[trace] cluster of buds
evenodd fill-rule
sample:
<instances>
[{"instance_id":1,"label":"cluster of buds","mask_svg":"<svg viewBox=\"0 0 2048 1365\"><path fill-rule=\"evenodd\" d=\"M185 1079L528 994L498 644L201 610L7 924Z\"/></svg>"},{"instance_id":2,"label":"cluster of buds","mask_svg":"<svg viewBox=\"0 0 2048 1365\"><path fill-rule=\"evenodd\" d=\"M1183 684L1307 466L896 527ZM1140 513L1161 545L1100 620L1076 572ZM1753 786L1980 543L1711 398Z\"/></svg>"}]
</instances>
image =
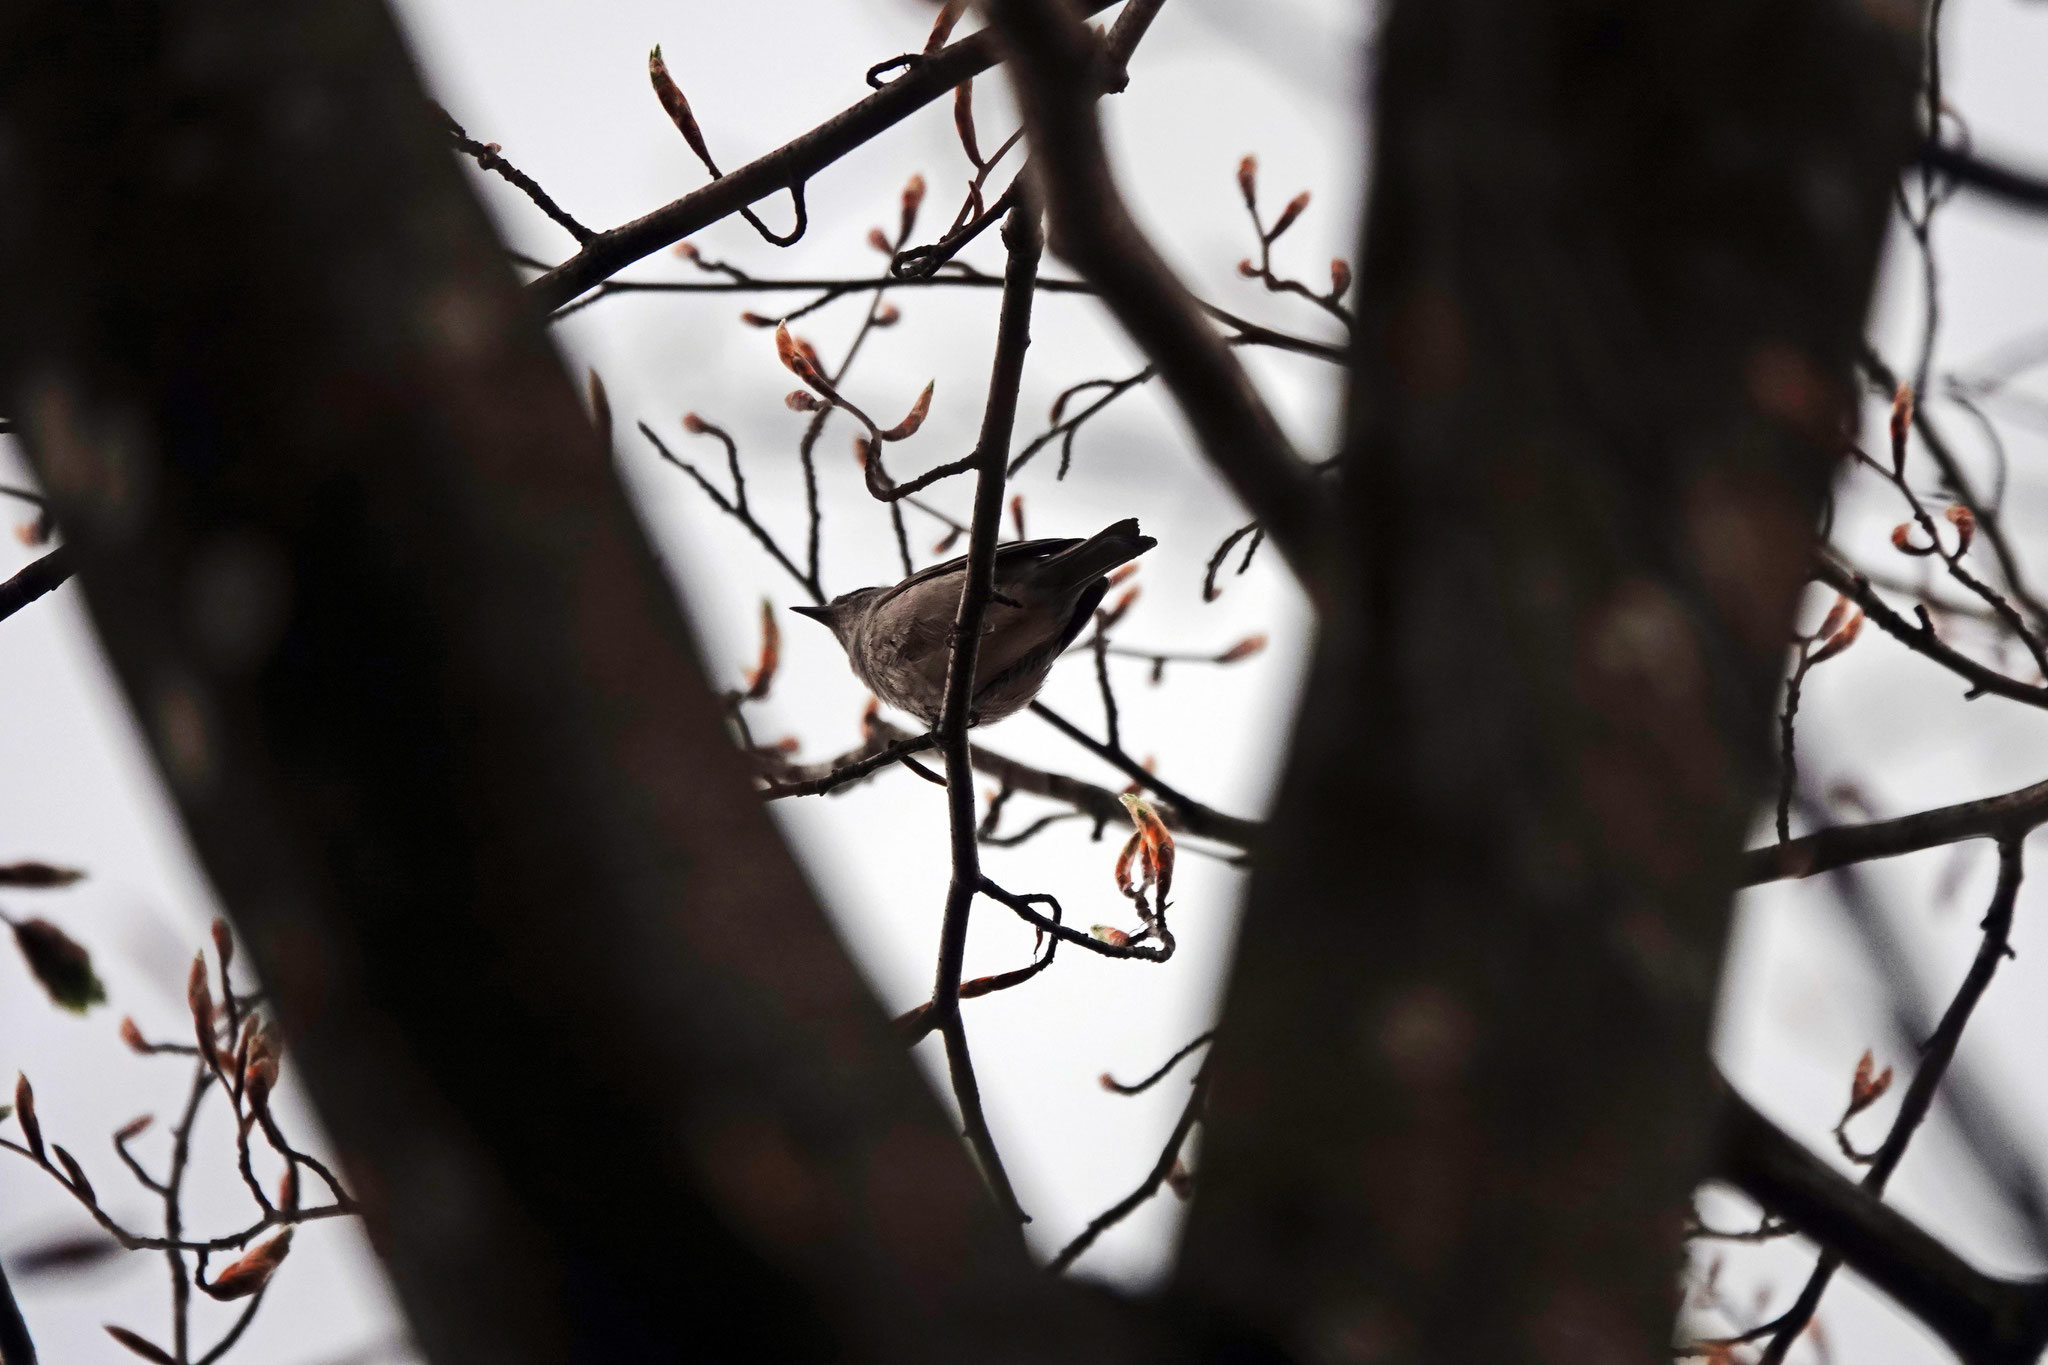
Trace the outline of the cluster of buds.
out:
<instances>
[{"instance_id":1,"label":"cluster of buds","mask_svg":"<svg viewBox=\"0 0 2048 1365\"><path fill-rule=\"evenodd\" d=\"M814 347L792 335L785 323L776 327L777 357L807 388L789 392L784 402L794 412L815 412L832 406L850 413L866 430L868 436L856 442L856 450L865 470L870 493L879 498L887 496L887 477L880 467L881 445L905 440L916 434L928 416L935 388L935 380L924 387L903 419L891 427L881 428L865 412L844 397L826 375Z\"/></svg>"},{"instance_id":2,"label":"cluster of buds","mask_svg":"<svg viewBox=\"0 0 2048 1365\"><path fill-rule=\"evenodd\" d=\"M1801 671L1837 656L1850 647L1860 635L1865 619L1861 608L1853 609L1847 597L1838 596L1816 631L1805 639L1810 646L1813 641L1820 642L1817 647L1811 648L1802 661Z\"/></svg>"}]
</instances>

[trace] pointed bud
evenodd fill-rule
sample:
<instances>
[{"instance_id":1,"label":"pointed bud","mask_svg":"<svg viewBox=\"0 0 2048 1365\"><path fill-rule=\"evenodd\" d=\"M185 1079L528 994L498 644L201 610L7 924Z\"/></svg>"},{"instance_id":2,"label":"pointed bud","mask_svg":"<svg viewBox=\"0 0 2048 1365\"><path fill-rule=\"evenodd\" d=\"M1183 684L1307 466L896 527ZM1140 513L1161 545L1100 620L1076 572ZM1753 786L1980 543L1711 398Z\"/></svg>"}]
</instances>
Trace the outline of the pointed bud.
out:
<instances>
[{"instance_id":1,"label":"pointed bud","mask_svg":"<svg viewBox=\"0 0 2048 1365\"><path fill-rule=\"evenodd\" d=\"M866 239L867 244L876 251L893 259L895 252L894 246L880 227L870 227Z\"/></svg>"},{"instance_id":2,"label":"pointed bud","mask_svg":"<svg viewBox=\"0 0 2048 1365\"><path fill-rule=\"evenodd\" d=\"M19 889L52 889L66 887L83 879L86 874L81 871L34 861L25 861L0 866L0 887Z\"/></svg>"},{"instance_id":3,"label":"pointed bud","mask_svg":"<svg viewBox=\"0 0 2048 1365\"><path fill-rule=\"evenodd\" d=\"M113 1325L104 1325L104 1329L113 1339L131 1352L154 1365L175 1365L174 1356L129 1329Z\"/></svg>"},{"instance_id":4,"label":"pointed bud","mask_svg":"<svg viewBox=\"0 0 2048 1365\"><path fill-rule=\"evenodd\" d=\"M1017 540L1022 540L1026 538L1024 511L1024 500L1022 494L1016 494L1011 497L1009 504L1009 510Z\"/></svg>"},{"instance_id":5,"label":"pointed bud","mask_svg":"<svg viewBox=\"0 0 2048 1365\"><path fill-rule=\"evenodd\" d=\"M215 1037L214 1008L209 986L205 959L202 953L196 956L188 977L188 1004L194 1024L196 1041L201 1057L212 1070L219 1071L221 1067Z\"/></svg>"},{"instance_id":6,"label":"pointed bud","mask_svg":"<svg viewBox=\"0 0 2048 1365\"><path fill-rule=\"evenodd\" d=\"M1240 275L1245 278L1257 278L1260 274L1260 269L1248 258L1244 258L1238 263L1237 270Z\"/></svg>"},{"instance_id":7,"label":"pointed bud","mask_svg":"<svg viewBox=\"0 0 2048 1365\"><path fill-rule=\"evenodd\" d=\"M739 318L743 324L751 327L763 329L779 325L779 319L748 310L741 312Z\"/></svg>"},{"instance_id":8,"label":"pointed bud","mask_svg":"<svg viewBox=\"0 0 2048 1365\"><path fill-rule=\"evenodd\" d=\"M1947 508L1945 514L1947 520L1955 527L1958 537L1957 557L1967 553L1973 541L1977 523L1975 514L1967 505L1955 504Z\"/></svg>"},{"instance_id":9,"label":"pointed bud","mask_svg":"<svg viewBox=\"0 0 2048 1365\"><path fill-rule=\"evenodd\" d=\"M792 411L802 413L814 412L830 406L807 390L795 390L785 395L785 405Z\"/></svg>"},{"instance_id":10,"label":"pointed bud","mask_svg":"<svg viewBox=\"0 0 2048 1365\"><path fill-rule=\"evenodd\" d=\"M1247 155L1240 161L1236 174L1237 183L1244 202L1248 209L1256 209L1256 187L1257 161L1254 156Z\"/></svg>"},{"instance_id":11,"label":"pointed bud","mask_svg":"<svg viewBox=\"0 0 2048 1365\"><path fill-rule=\"evenodd\" d=\"M119 1035L123 1043L138 1054L147 1055L152 1050L132 1017L124 1016L119 1027Z\"/></svg>"},{"instance_id":12,"label":"pointed bud","mask_svg":"<svg viewBox=\"0 0 2048 1365\"><path fill-rule=\"evenodd\" d=\"M93 970L90 953L54 925L38 918L14 923L12 927L19 949L32 972L56 1005L73 1013L84 1014L92 1005L106 1002L106 990Z\"/></svg>"},{"instance_id":13,"label":"pointed bud","mask_svg":"<svg viewBox=\"0 0 2048 1365\"><path fill-rule=\"evenodd\" d=\"M217 917L211 921L210 933L220 964L221 970L225 973L231 964L234 956L234 942L230 928L224 919Z\"/></svg>"},{"instance_id":14,"label":"pointed bud","mask_svg":"<svg viewBox=\"0 0 2048 1365\"><path fill-rule=\"evenodd\" d=\"M15 1095L15 1116L22 1129L25 1141L32 1155L40 1163L48 1165L43 1138L35 1106L33 1090L24 1073L18 1073Z\"/></svg>"},{"instance_id":15,"label":"pointed bud","mask_svg":"<svg viewBox=\"0 0 2048 1365\"><path fill-rule=\"evenodd\" d=\"M154 1121L153 1115L143 1114L131 1120L115 1131L114 1138L117 1144L129 1141L151 1127Z\"/></svg>"},{"instance_id":16,"label":"pointed bud","mask_svg":"<svg viewBox=\"0 0 2048 1365\"><path fill-rule=\"evenodd\" d=\"M658 44L650 53L648 65L650 80L659 101L693 152L714 176L719 174L686 97L669 73Z\"/></svg>"},{"instance_id":17,"label":"pointed bud","mask_svg":"<svg viewBox=\"0 0 2048 1365\"><path fill-rule=\"evenodd\" d=\"M1330 297L1334 299L1341 298L1348 290L1352 281L1352 273L1348 262L1340 258L1332 259L1330 267L1331 289Z\"/></svg>"},{"instance_id":18,"label":"pointed bud","mask_svg":"<svg viewBox=\"0 0 2048 1365\"><path fill-rule=\"evenodd\" d=\"M1808 658L1807 663L1809 667L1819 664L1840 654L1855 643L1861 632L1865 619L1864 612L1858 610L1817 649Z\"/></svg>"},{"instance_id":19,"label":"pointed bud","mask_svg":"<svg viewBox=\"0 0 2048 1365\"><path fill-rule=\"evenodd\" d=\"M704 434L707 424L694 412L684 413L681 420L683 428L691 434Z\"/></svg>"},{"instance_id":20,"label":"pointed bud","mask_svg":"<svg viewBox=\"0 0 2048 1365\"><path fill-rule=\"evenodd\" d=\"M1304 190L1288 202L1279 218L1265 236L1268 243L1275 241L1293 225L1305 210L1310 201L1310 193Z\"/></svg>"},{"instance_id":21,"label":"pointed bud","mask_svg":"<svg viewBox=\"0 0 2048 1365\"><path fill-rule=\"evenodd\" d=\"M1901 382L1895 391L1890 414L1890 433L1895 476L1903 477L1908 437L1914 416L1915 396L1911 385Z\"/></svg>"},{"instance_id":22,"label":"pointed bud","mask_svg":"<svg viewBox=\"0 0 2048 1365\"><path fill-rule=\"evenodd\" d=\"M746 689L742 696L750 700L764 699L769 694L779 665L780 640L779 628L772 603L764 597L761 604L761 645L757 665L746 674Z\"/></svg>"},{"instance_id":23,"label":"pointed bud","mask_svg":"<svg viewBox=\"0 0 2048 1365\"><path fill-rule=\"evenodd\" d=\"M915 401L911 409L897 425L881 432L878 437L884 441L900 441L914 435L920 428L928 415L935 387L935 380L928 383Z\"/></svg>"},{"instance_id":24,"label":"pointed bud","mask_svg":"<svg viewBox=\"0 0 2048 1365\"><path fill-rule=\"evenodd\" d=\"M263 1289L289 1251L293 1230L287 1229L247 1253L224 1269L211 1284L201 1282L199 1287L216 1300L231 1301L249 1297Z\"/></svg>"},{"instance_id":25,"label":"pointed bud","mask_svg":"<svg viewBox=\"0 0 2048 1365\"><path fill-rule=\"evenodd\" d=\"M1239 641L1215 657L1215 662L1220 665L1228 665L1256 655L1265 649L1268 643L1267 636L1262 633L1255 633Z\"/></svg>"},{"instance_id":26,"label":"pointed bud","mask_svg":"<svg viewBox=\"0 0 2048 1365\"><path fill-rule=\"evenodd\" d=\"M53 1144L52 1150L65 1173L74 1192L90 1207L97 1207L96 1193L78 1162L61 1145Z\"/></svg>"},{"instance_id":27,"label":"pointed bud","mask_svg":"<svg viewBox=\"0 0 2048 1365\"><path fill-rule=\"evenodd\" d=\"M899 239L907 242L910 238L922 203L926 194L926 183L921 174L913 174L906 183L902 194Z\"/></svg>"},{"instance_id":28,"label":"pointed bud","mask_svg":"<svg viewBox=\"0 0 2048 1365\"><path fill-rule=\"evenodd\" d=\"M691 241L685 240L675 244L672 249L673 253L679 257L694 263L700 261L701 257L698 249Z\"/></svg>"}]
</instances>

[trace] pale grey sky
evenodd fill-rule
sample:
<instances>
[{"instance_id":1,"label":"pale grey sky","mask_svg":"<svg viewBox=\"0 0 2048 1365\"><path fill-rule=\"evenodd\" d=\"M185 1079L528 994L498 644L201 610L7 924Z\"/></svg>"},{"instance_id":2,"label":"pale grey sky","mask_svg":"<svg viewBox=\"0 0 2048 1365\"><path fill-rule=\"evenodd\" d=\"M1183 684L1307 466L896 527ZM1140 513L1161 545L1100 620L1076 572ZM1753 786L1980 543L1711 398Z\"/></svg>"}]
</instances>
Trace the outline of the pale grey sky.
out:
<instances>
[{"instance_id":1,"label":"pale grey sky","mask_svg":"<svg viewBox=\"0 0 2048 1365\"><path fill-rule=\"evenodd\" d=\"M738 165L858 98L867 64L920 45L932 10L916 0L732 5L670 0L404 0L400 8L440 101L594 227L625 221L703 181L645 84L645 51L658 41L723 164ZM64 589L0 631L0 858L38 856L91 869L82 887L7 908L47 913L97 949L114 1003L81 1022L52 1011L4 954L0 1066L30 1070L53 1132L97 1155L113 1125L176 1099L179 1069L130 1059L112 1037L121 1011L165 1034L180 1028L183 966L212 908L70 590ZM1280 249L1284 265L1312 279L1353 246L1364 146L1353 112L1370 6L1338 0L1173 0L1139 54L1129 93L1107 104L1115 157L1143 220L1200 293L1262 320L1323 336L1327 319L1235 277L1250 243L1231 178L1239 156L1257 152L1270 204L1309 187L1315 203ZM1255 816L1267 799L1308 636L1306 607L1269 555L1211 606L1198 600L1202 561L1241 516L1158 393L1140 390L1086 430L1065 483L1046 457L1019 477L1032 534L1085 533L1127 514L1158 536L1124 639L1165 648L1220 647L1256 629L1273 638L1267 654L1230 670L1176 669L1154 690L1136 662L1118 671L1128 745L1212 805ZM969 1005L988 1110L1045 1254L1132 1186L1152 1160L1183 1098L1174 1083L1134 1101L1102 1093L1096 1073L1145 1070L1206 1025L1229 958L1241 879L1216 862L1185 856L1176 884L1180 954L1162 968L1069 954L1026 988ZM799 600L750 540L645 448L633 425L644 419L687 458L711 456L677 421L697 409L739 437L763 515L792 536L801 526L792 415L769 335L734 320L755 299L675 296L609 299L558 329L571 363L602 371L617 415L619 462L687 596L715 681L733 682L753 655L759 600ZM1863 1047L1889 1044L1868 975L1820 888L1795 884L1745 898L1718 1049L1739 1084L1820 1147ZM2048 735L2034 714L1990 700L1964 706L1949 679L1874 636L1812 676L1802 712L1801 761L1820 786L1853 779L1883 814L2015 787L2044 775ZM777 808L833 918L888 1009L915 1004L927 984L947 866L939 794L900 773L842 797ZM868 146L810 187L811 237L779 253L733 221L702 234L700 246L760 274L871 273L881 260L862 241L914 170L932 183L925 224L950 217L966 173L943 103ZM892 412L937 378L931 421L891 462L908 470L958 454L971 439L994 333L992 295L902 295L903 323L872 340L848 386L861 402ZM1943 215L1944 365L1959 365L2048 320L2048 230L1963 200ZM239 1359L315 1365L399 1331L373 1257L351 1228L307 1229ZM1949 6L1949 93L1985 145L2048 160L2048 12L2011 0L1960 0ZM2048 1088L2032 1054L2048 997L2037 885L2022 893L2017 960L1996 983L1964 1053L2008 1098L2015 1129L2047 1159ZM127 1359L98 1329L107 1320L155 1330L164 1318L161 1267L137 1264L19 1286L50 1360ZM756 731L797 736L809 758L853 744L863 696L823 631L785 613L785 671ZM1930 906L1947 854L1881 864L1874 878L1944 994L1970 952L1991 858L1977 846L1946 909ZM1042 296L1018 431L1036 433L1052 395L1075 380L1134 371L1142 362L1092 303ZM1986 1211L1936 1122L1893 1184L1899 1203L1989 1265L2031 1265L2009 1227ZM1090 843L1077 822L990 862L1014 888L1051 890L1081 919L1126 922L1109 877L1117 842ZM885 525L860 494L844 428L821 443L827 490L826 573L832 591L894 577ZM1845 1279L1822 1314L1839 1359L1875 1364L1940 1360L1942 1352L1896 1311ZM1305 448L1329 448L1341 376L1319 361L1252 353L1252 368ZM1090 1250L1080 1269L1142 1287L1167 1269L1181 1208L1164 1196ZM18 1163L0 1163L0 1247L11 1251L81 1225L46 1180ZM991 729L990 745L1119 786L1110 773L1027 716ZM2048 525L2043 436L2009 428L2012 512L2023 527ZM1896 512L1870 489L1844 486L1838 542L1879 563ZM568 237L492 178L481 188L515 247L553 260ZM1917 329L1913 262L1893 251L1874 337L1896 357ZM1787 1247L1731 1253L1725 1280L1790 1295L1808 1252ZM969 975L1024 962L1030 934L984 911L970 943ZM1055 677L1046 699L1090 727L1100 718L1086 665ZM976 87L984 149L1013 126L999 77ZM833 356L859 317L851 301L798 327ZM692 277L666 253L628 272L643 279ZM913 544L928 552L938 531L913 516ZM2032 536L2022 551L2048 569L2048 539ZM932 495L957 514L966 494L954 487ZM0 574L30 556L7 542Z\"/></svg>"}]
</instances>

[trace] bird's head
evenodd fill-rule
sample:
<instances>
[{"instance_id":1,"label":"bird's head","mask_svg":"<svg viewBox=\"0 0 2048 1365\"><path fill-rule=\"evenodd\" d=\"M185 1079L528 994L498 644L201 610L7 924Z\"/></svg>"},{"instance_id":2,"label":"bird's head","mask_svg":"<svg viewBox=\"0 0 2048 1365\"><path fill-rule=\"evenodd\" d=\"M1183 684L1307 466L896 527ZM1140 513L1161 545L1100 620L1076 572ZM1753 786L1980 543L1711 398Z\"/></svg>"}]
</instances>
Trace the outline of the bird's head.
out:
<instances>
[{"instance_id":1,"label":"bird's head","mask_svg":"<svg viewBox=\"0 0 2048 1365\"><path fill-rule=\"evenodd\" d=\"M796 604L790 610L826 625L843 644L846 640L851 628L863 615L868 604L882 588L868 587L842 594L823 605Z\"/></svg>"}]
</instances>

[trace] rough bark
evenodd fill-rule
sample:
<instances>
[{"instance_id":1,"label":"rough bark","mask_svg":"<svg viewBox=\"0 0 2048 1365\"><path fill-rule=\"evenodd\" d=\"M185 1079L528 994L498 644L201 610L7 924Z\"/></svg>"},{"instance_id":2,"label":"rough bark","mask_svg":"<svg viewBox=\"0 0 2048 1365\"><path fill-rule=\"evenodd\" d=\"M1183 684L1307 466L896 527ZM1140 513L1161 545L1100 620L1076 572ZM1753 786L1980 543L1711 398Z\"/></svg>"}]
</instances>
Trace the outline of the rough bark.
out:
<instances>
[{"instance_id":1,"label":"rough bark","mask_svg":"<svg viewBox=\"0 0 2048 1365\"><path fill-rule=\"evenodd\" d=\"M1838 0L1672 7L1604 0L1398 0L1379 43L1371 194L1342 509L1354 548L1335 585L1282 796L1257 873L1216 1055L1197 1200L1178 1287L1305 1361L1647 1362L1668 1357L1684 1209L1716 1099L1707 1068L1710 1008L1742 840L1769 774L1768 721L1821 500L1838 451L1892 177L1909 150L1912 32Z\"/></svg>"},{"instance_id":2,"label":"rough bark","mask_svg":"<svg viewBox=\"0 0 2048 1365\"><path fill-rule=\"evenodd\" d=\"M692 659L677 607L570 387L430 118L387 14L372 0L206 0L132 4L23 0L0 9L0 378L56 502L96 625L151 740L199 855L255 955L424 1347L436 1363L728 1358L958 1360L998 1353L1101 1360L1115 1334L1048 1344L1087 1315L1046 1311L1059 1289L1031 1271L773 833Z\"/></svg>"}]
</instances>

